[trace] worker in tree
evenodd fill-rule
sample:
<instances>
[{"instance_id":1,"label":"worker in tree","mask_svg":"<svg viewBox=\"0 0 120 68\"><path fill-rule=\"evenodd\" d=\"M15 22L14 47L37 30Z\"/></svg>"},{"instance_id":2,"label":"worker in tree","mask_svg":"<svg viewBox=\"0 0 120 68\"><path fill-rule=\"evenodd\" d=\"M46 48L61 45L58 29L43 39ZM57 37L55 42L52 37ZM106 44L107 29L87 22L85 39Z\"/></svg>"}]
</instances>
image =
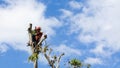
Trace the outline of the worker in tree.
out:
<instances>
[{"instance_id":1,"label":"worker in tree","mask_svg":"<svg viewBox=\"0 0 120 68\"><path fill-rule=\"evenodd\" d=\"M32 39L32 44L33 42L34 48L39 42L41 44L43 40L47 38L47 35L43 35L43 32L41 32L41 27L35 27L34 31L33 29L32 31L32 24L30 24L30 28L28 28L29 33L33 34L31 35ZM45 38L41 40L41 37L43 37ZM30 41L28 44L29 47L30 43Z\"/></svg>"},{"instance_id":2,"label":"worker in tree","mask_svg":"<svg viewBox=\"0 0 120 68\"><path fill-rule=\"evenodd\" d=\"M33 36L33 43L34 41L36 46L41 40L41 38L43 35L45 40L47 37L47 35L44 35L42 31L41 33L41 27L35 27L35 34ZM42 43L42 42L41 41L41 43Z\"/></svg>"},{"instance_id":3,"label":"worker in tree","mask_svg":"<svg viewBox=\"0 0 120 68\"><path fill-rule=\"evenodd\" d=\"M41 31L41 28L40 27L36 27L35 30L36 31L35 40L35 41L37 45L40 40L43 34Z\"/></svg>"},{"instance_id":4,"label":"worker in tree","mask_svg":"<svg viewBox=\"0 0 120 68\"><path fill-rule=\"evenodd\" d=\"M32 42L35 48L35 45L37 45L43 33L41 32L41 28L40 27L36 27L34 28L36 29L32 30L31 31L32 36L31 34L32 38ZM29 44L29 43L28 42L28 44Z\"/></svg>"},{"instance_id":5,"label":"worker in tree","mask_svg":"<svg viewBox=\"0 0 120 68\"><path fill-rule=\"evenodd\" d=\"M47 35L43 35L43 32L41 32L41 27L35 27L35 32L36 33L35 36L32 38L35 39L35 42L34 42L34 48L36 48L34 49L34 52L38 52L39 53L40 50L40 46L39 45L42 45L42 41L47 38ZM43 36L44 38L42 38ZM40 43L40 44L39 44Z\"/></svg>"}]
</instances>

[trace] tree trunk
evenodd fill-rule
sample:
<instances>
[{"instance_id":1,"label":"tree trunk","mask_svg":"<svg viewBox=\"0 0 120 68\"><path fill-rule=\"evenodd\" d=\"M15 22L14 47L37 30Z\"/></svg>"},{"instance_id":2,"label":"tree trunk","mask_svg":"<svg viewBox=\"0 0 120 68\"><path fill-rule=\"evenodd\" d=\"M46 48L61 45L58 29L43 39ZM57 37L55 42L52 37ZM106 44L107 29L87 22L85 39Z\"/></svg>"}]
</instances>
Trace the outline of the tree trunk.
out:
<instances>
[{"instance_id":1,"label":"tree trunk","mask_svg":"<svg viewBox=\"0 0 120 68\"><path fill-rule=\"evenodd\" d=\"M35 60L34 64L34 68L38 68L38 60Z\"/></svg>"},{"instance_id":2,"label":"tree trunk","mask_svg":"<svg viewBox=\"0 0 120 68\"><path fill-rule=\"evenodd\" d=\"M31 47L32 53L34 53L34 48L32 38L32 24L30 22L28 30L29 38L29 43ZM34 64L34 68L38 68L38 60L39 59L35 60Z\"/></svg>"}]
</instances>

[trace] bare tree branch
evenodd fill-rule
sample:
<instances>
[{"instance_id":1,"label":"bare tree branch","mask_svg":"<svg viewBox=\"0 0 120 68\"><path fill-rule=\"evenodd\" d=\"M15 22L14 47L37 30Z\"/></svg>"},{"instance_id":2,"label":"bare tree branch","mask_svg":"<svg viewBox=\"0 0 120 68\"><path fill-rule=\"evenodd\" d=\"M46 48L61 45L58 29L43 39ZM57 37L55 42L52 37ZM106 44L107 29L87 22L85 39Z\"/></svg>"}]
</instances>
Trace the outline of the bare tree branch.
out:
<instances>
[{"instance_id":1,"label":"bare tree branch","mask_svg":"<svg viewBox=\"0 0 120 68\"><path fill-rule=\"evenodd\" d=\"M59 68L59 65L61 57L65 54L63 52L58 58L56 68Z\"/></svg>"}]
</instances>

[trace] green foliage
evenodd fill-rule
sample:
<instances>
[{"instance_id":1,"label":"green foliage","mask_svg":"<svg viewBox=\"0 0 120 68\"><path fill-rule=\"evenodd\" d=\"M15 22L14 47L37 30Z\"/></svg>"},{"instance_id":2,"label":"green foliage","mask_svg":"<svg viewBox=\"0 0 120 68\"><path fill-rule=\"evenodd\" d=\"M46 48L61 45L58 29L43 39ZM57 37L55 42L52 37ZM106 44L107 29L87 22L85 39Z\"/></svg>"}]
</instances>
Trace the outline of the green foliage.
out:
<instances>
[{"instance_id":1,"label":"green foliage","mask_svg":"<svg viewBox=\"0 0 120 68\"><path fill-rule=\"evenodd\" d=\"M28 61L36 62L34 61L37 60L38 58L38 53L33 53L28 59Z\"/></svg>"},{"instance_id":2,"label":"green foliage","mask_svg":"<svg viewBox=\"0 0 120 68\"><path fill-rule=\"evenodd\" d=\"M81 61L77 59L72 59L69 61L70 65L71 65L75 67L81 67L82 65Z\"/></svg>"},{"instance_id":3,"label":"green foliage","mask_svg":"<svg viewBox=\"0 0 120 68\"><path fill-rule=\"evenodd\" d=\"M70 60L69 63L71 65L70 68L72 66L74 68L90 68L92 66L89 64L84 63L79 60L75 58L74 58Z\"/></svg>"}]
</instances>

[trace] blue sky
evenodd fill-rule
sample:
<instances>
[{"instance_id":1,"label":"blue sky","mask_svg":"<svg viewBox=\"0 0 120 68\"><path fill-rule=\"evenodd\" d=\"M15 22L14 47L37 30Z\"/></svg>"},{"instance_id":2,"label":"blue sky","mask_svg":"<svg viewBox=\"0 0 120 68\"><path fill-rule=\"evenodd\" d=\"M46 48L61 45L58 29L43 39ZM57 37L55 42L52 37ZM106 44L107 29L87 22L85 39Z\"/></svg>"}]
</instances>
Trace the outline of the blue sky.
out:
<instances>
[{"instance_id":1,"label":"blue sky","mask_svg":"<svg viewBox=\"0 0 120 68\"><path fill-rule=\"evenodd\" d=\"M0 0L0 67L3 68L33 68L33 64L32 63L28 63L28 58L31 54L30 48L26 46L27 41L28 43L28 39L27 28L29 23L33 23L33 26L41 26L43 32L48 35L47 41L54 50L54 54L59 53L59 54L63 52L66 54L65 55L62 59L60 68L67 68L64 65L68 59L72 58L76 58L81 60L85 63L89 63L92 65L91 68L120 68L120 40L120 26L119 28L120 22L120 6L120 1L118 0ZM43 68L49 68L49 66L47 63L46 59L41 55L40 54L39 61L39 66Z\"/></svg>"}]
</instances>

